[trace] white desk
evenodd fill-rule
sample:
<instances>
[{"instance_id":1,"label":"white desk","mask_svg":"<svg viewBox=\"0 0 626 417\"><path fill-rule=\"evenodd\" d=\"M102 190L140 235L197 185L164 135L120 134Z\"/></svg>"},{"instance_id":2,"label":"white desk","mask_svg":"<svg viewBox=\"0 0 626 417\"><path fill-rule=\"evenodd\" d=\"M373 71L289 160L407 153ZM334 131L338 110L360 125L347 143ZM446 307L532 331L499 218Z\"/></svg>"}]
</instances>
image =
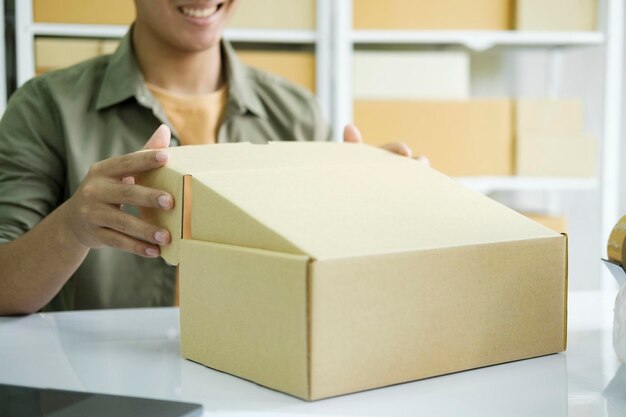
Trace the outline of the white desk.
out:
<instances>
[{"instance_id":1,"label":"white desk","mask_svg":"<svg viewBox=\"0 0 626 417\"><path fill-rule=\"evenodd\" d=\"M603 331L570 334L568 354L560 354L465 372L309 403L256 385L238 378L209 369L181 358L178 343L178 310L173 308L157 309L115 310L42 314L19 318L0 318L0 383L4 383L167 399L202 403L208 416L307 416L312 415L345 416L472 416L594 417L599 416L626 417L626 366L620 367L611 347L611 332Z\"/></svg>"}]
</instances>

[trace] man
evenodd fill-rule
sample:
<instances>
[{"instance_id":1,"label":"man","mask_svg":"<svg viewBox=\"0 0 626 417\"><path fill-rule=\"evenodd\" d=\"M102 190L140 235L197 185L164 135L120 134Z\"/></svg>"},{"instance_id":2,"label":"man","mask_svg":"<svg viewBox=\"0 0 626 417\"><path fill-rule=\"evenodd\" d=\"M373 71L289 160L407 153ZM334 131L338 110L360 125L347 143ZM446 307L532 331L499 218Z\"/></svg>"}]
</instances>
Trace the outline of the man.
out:
<instances>
[{"instance_id":1,"label":"man","mask_svg":"<svg viewBox=\"0 0 626 417\"><path fill-rule=\"evenodd\" d=\"M240 65L229 43L221 41L222 31L238 0L136 0L136 21L113 56L102 57L31 80L14 94L0 123L0 305L0 314L25 314L43 309L52 310L173 305L175 269L159 258L159 246L170 242L170 233L138 219L136 207L172 208L175 203L168 193L135 185L134 175L166 165L168 156L164 149L171 145L222 142L288 140L329 140L329 131L313 98L303 90L273 76ZM345 141L358 142L362 140L355 127L346 127ZM410 156L410 150L403 145L390 145L390 150ZM143 147L147 152L133 152Z\"/></svg>"}]
</instances>

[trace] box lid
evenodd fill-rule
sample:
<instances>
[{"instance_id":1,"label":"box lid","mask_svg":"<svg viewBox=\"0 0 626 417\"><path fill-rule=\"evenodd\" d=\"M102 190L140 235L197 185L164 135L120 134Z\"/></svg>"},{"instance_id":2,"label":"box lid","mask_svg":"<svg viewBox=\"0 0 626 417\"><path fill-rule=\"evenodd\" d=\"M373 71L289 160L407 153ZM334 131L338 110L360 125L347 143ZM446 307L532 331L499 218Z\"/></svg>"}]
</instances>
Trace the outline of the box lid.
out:
<instances>
[{"instance_id":1,"label":"box lid","mask_svg":"<svg viewBox=\"0 0 626 417\"><path fill-rule=\"evenodd\" d=\"M413 160L365 145L318 143L272 143L268 145L219 145L173 150L170 163L164 171L193 175L191 198L191 239L305 255L318 259L354 257L509 241L553 237L559 235L483 195L467 189L446 176Z\"/></svg>"},{"instance_id":2,"label":"box lid","mask_svg":"<svg viewBox=\"0 0 626 417\"><path fill-rule=\"evenodd\" d=\"M359 164L399 159L395 155L367 146L361 146L350 144L303 142L299 143L273 142L266 144L247 143L239 143L175 147L169 149L170 158L166 166L144 174L136 178L137 183L169 192L174 198L175 204L172 210L165 211L158 209L142 209L142 217L147 221L165 228L170 231L172 237L171 244L161 247L161 254L170 264L178 264L179 243L183 236L184 223L188 226L189 221L183 221L185 206L190 207L191 194L184 195L184 177L189 176L195 177L201 173L220 172L229 173L243 169L249 172L258 172L265 169L284 167L299 168L315 166L319 168ZM214 212L207 208L207 213ZM229 213L223 213L227 218Z\"/></svg>"}]
</instances>

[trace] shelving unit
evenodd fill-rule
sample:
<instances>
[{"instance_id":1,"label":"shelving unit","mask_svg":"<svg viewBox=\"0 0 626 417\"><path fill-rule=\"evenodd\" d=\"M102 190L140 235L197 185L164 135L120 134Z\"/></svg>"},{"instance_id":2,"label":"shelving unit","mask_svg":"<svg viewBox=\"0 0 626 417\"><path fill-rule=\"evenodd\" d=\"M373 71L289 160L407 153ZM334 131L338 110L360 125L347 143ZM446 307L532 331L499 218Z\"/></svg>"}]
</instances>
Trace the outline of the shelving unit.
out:
<instances>
[{"instance_id":1,"label":"shelving unit","mask_svg":"<svg viewBox=\"0 0 626 417\"><path fill-rule=\"evenodd\" d=\"M74 24L40 23L33 23L31 28L33 36L53 36L76 37L99 38L113 38L117 39L123 37L128 30L128 26L122 25L100 25ZM283 30L261 29L227 29L224 33L225 38L231 41L240 42L276 43L297 44L311 44L315 43L317 39L317 35L316 31L308 30Z\"/></svg>"},{"instance_id":2,"label":"shelving unit","mask_svg":"<svg viewBox=\"0 0 626 417\"><path fill-rule=\"evenodd\" d=\"M378 50L383 46L404 47L461 47L478 54L497 46L501 50L513 50L542 49L550 52L546 72L549 85L546 96L558 96L563 71L567 70L563 65L562 53L573 48L603 48L605 61L595 65L604 65L604 82L597 87L603 91L604 101L602 130L603 134L598 146L599 160L597 178L487 177L458 177L458 181L468 187L486 194L497 192L539 192L544 195L546 208L551 211L560 206L560 197L563 193L596 192L600 197L601 213L594 213L601 226L601 239L588 248L600 254L605 254L605 244L611 229L619 214L619 183L620 119L622 115L622 96L624 6L621 0L604 0L598 3L599 31L590 32L492 31L440 30L354 30L352 20L353 0L333 2L334 33L333 70L334 74L333 91L334 116L333 120L334 140L341 140L342 127L353 120L353 97L352 86L353 64L352 59L355 48L365 49L372 47ZM575 291L570 294L570 322L582 327L593 327L610 321L616 288L613 279L598 260L597 278L601 280L600 291ZM572 267L576 268L577 259L571 259Z\"/></svg>"},{"instance_id":3,"label":"shelving unit","mask_svg":"<svg viewBox=\"0 0 626 417\"><path fill-rule=\"evenodd\" d=\"M350 30L347 35L350 42L354 44L386 44L441 45L460 45L475 51L484 51L495 46L514 46L537 47L600 45L604 43L605 38L603 34L598 32L534 32L506 31L412 31L396 30L392 31L386 30Z\"/></svg>"}]
</instances>

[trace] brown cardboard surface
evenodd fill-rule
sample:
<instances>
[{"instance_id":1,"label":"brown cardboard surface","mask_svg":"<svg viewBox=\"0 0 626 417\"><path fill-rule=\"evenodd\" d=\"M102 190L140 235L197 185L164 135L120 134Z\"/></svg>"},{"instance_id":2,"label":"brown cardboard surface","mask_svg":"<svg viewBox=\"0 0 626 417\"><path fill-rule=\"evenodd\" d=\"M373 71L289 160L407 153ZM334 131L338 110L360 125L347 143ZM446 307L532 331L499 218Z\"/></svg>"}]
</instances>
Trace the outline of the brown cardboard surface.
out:
<instances>
[{"instance_id":1,"label":"brown cardboard surface","mask_svg":"<svg viewBox=\"0 0 626 417\"><path fill-rule=\"evenodd\" d=\"M513 160L512 103L504 98L466 101L431 101L355 100L354 105L354 117L355 123L363 133L366 142L373 145L380 145L392 142L404 142L411 146L415 154L428 156L433 167L450 176L495 175L504 176L513 174Z\"/></svg>"},{"instance_id":2,"label":"brown cardboard surface","mask_svg":"<svg viewBox=\"0 0 626 417\"><path fill-rule=\"evenodd\" d=\"M308 397L307 278L308 257L296 256L227 246L189 240L184 240L181 267L181 346L183 356L213 368L240 376L271 388L287 392L303 398Z\"/></svg>"},{"instance_id":3,"label":"brown cardboard surface","mask_svg":"<svg viewBox=\"0 0 626 417\"><path fill-rule=\"evenodd\" d=\"M161 247L161 254L170 264L178 264L179 246L183 231L183 176L188 175L195 175L206 172L238 170L244 168L252 170L259 170L267 168L320 166L345 166L349 164L397 160L401 157L372 147L363 145L331 143L295 143L275 142L261 145L246 143L176 147L168 149L170 158L166 167L146 173L136 178L137 183L166 191L172 194L175 202L172 210L165 211L158 209L143 209L142 214L147 221L165 228L170 231L172 238L171 244Z\"/></svg>"},{"instance_id":4,"label":"brown cardboard surface","mask_svg":"<svg viewBox=\"0 0 626 417\"><path fill-rule=\"evenodd\" d=\"M563 31L591 31L596 30L597 0L516 0L516 30L522 30Z\"/></svg>"},{"instance_id":5,"label":"brown cardboard surface","mask_svg":"<svg viewBox=\"0 0 626 417\"><path fill-rule=\"evenodd\" d=\"M513 0L450 0L443 1L423 0L390 0L383 3L375 0L353 0L353 25L355 29L461 29L484 30L507 30L512 29L514 9Z\"/></svg>"},{"instance_id":6,"label":"brown cardboard surface","mask_svg":"<svg viewBox=\"0 0 626 417\"><path fill-rule=\"evenodd\" d=\"M49 71L64 68L95 57L105 54L109 54L113 52L117 46L118 41L113 40L91 39L74 39L43 37L39 37L35 39L35 57L36 73L39 75Z\"/></svg>"},{"instance_id":7,"label":"brown cardboard surface","mask_svg":"<svg viewBox=\"0 0 626 417\"><path fill-rule=\"evenodd\" d=\"M522 212L525 216L538 223L556 232L561 233L567 233L568 229L567 224L567 217L560 215L550 215L538 213Z\"/></svg>"},{"instance_id":8,"label":"brown cardboard surface","mask_svg":"<svg viewBox=\"0 0 626 417\"><path fill-rule=\"evenodd\" d=\"M427 100L453 100L468 99L470 95L470 55L465 51L456 50L452 51L355 51L353 55L353 98L358 99L404 99Z\"/></svg>"},{"instance_id":9,"label":"brown cardboard surface","mask_svg":"<svg viewBox=\"0 0 626 417\"><path fill-rule=\"evenodd\" d=\"M519 134L529 132L533 133L537 131L557 131L561 133L570 133L577 134L581 132L583 128L583 104L581 100L565 99L521 99L516 101L516 132Z\"/></svg>"},{"instance_id":10,"label":"brown cardboard surface","mask_svg":"<svg viewBox=\"0 0 626 417\"><path fill-rule=\"evenodd\" d=\"M315 56L312 52L292 51L268 51L237 49L237 55L240 60L248 65L268 72L277 75L295 83L307 89L312 92L316 91L315 80Z\"/></svg>"},{"instance_id":11,"label":"brown cardboard surface","mask_svg":"<svg viewBox=\"0 0 626 417\"><path fill-rule=\"evenodd\" d=\"M135 17L135 9L133 0L91 0L87 1L81 0L33 0L33 18L34 22L59 23L98 24L111 24L126 25L132 23Z\"/></svg>"},{"instance_id":12,"label":"brown cardboard surface","mask_svg":"<svg viewBox=\"0 0 626 417\"><path fill-rule=\"evenodd\" d=\"M368 258L317 262L312 265L311 338L311 398L315 399L499 363L564 351L565 265L565 237L558 236L534 241L519 241L500 244L468 246Z\"/></svg>"},{"instance_id":13,"label":"brown cardboard surface","mask_svg":"<svg viewBox=\"0 0 626 417\"><path fill-rule=\"evenodd\" d=\"M595 175L596 165L596 144L593 138L579 134L540 132L518 134L516 142L517 147L516 156L516 174L522 176L549 176L572 177L591 177Z\"/></svg>"},{"instance_id":14,"label":"brown cardboard surface","mask_svg":"<svg viewBox=\"0 0 626 417\"><path fill-rule=\"evenodd\" d=\"M507 241L513 236L518 240L555 236L552 232L485 196L465 188L455 181L413 160L398 157L387 162L299 168L294 167L202 173L194 175L192 214L192 239L291 253L307 254L319 260L373 255ZM434 204L423 196L436 196L446 200L446 204ZM403 193L389 185L401 180ZM209 206L211 216L199 214ZM466 212L477 213L470 217Z\"/></svg>"},{"instance_id":15,"label":"brown cardboard surface","mask_svg":"<svg viewBox=\"0 0 626 417\"><path fill-rule=\"evenodd\" d=\"M162 251L180 263L181 297L181 351L186 358L305 399L317 399L487 365L557 352L565 349L566 238L412 160L365 145L322 143L273 143L257 146L248 143L171 148L168 165L139 178L137 182L176 193L176 208L168 213L182 230L184 206L188 196L183 197L183 178L191 179L191 239L174 238L179 252Z\"/></svg>"},{"instance_id":16,"label":"brown cardboard surface","mask_svg":"<svg viewBox=\"0 0 626 417\"><path fill-rule=\"evenodd\" d=\"M237 9L228 26L232 28L253 29L315 29L316 23L316 0L245 0L238 2Z\"/></svg>"}]
</instances>

